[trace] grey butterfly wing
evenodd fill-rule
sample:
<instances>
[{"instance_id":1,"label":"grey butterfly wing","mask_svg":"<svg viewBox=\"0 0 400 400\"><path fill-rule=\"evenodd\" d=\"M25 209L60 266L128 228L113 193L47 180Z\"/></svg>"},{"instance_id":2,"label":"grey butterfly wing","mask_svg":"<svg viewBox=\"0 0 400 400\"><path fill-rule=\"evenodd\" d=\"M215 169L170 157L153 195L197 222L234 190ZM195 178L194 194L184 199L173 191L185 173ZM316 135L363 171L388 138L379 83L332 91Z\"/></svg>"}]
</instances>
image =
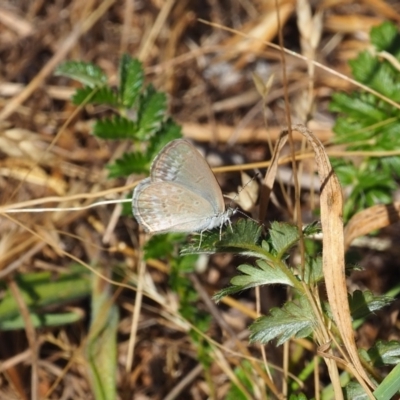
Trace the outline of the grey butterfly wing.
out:
<instances>
[{"instance_id":1,"label":"grey butterfly wing","mask_svg":"<svg viewBox=\"0 0 400 400\"><path fill-rule=\"evenodd\" d=\"M151 167L151 182L172 182L183 186L194 193L202 197L210 203L216 215L225 211L225 205L221 189L214 175L206 161L191 143L182 139L178 139L167 144L155 159Z\"/></svg>"},{"instance_id":2,"label":"grey butterfly wing","mask_svg":"<svg viewBox=\"0 0 400 400\"><path fill-rule=\"evenodd\" d=\"M134 215L138 222L144 227L146 231L152 233L175 232L189 232L200 231L213 228L210 219L215 213L212 204L203 197L181 185L170 182L153 182L150 177L144 180L135 188L132 200L132 207Z\"/></svg>"}]
</instances>

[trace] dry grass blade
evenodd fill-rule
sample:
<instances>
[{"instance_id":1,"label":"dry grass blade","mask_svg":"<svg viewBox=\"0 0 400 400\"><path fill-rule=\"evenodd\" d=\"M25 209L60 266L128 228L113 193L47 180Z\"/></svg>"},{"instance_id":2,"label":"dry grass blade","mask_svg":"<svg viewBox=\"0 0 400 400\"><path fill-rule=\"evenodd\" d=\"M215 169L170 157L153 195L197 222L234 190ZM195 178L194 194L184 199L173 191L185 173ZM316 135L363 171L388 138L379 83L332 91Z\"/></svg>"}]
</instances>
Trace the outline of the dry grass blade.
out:
<instances>
[{"instance_id":1,"label":"dry grass blade","mask_svg":"<svg viewBox=\"0 0 400 400\"><path fill-rule=\"evenodd\" d=\"M345 249L347 250L355 238L365 235L375 230L383 228L392 224L400 220L400 202L396 202L391 204L382 204L371 207L361 211L353 216L345 227L344 236Z\"/></svg>"},{"instance_id":2,"label":"dry grass blade","mask_svg":"<svg viewBox=\"0 0 400 400\"><path fill-rule=\"evenodd\" d=\"M25 88L21 93L16 95L2 110L0 113L0 120L6 120L17 108L21 104L32 95L32 94L52 72L57 65L65 58L67 53L71 50L81 36L92 28L95 23L102 17L109 7L113 4L115 0L107 0L100 5L91 15L80 24L77 24L75 28L62 42L59 46L59 49L49 61L29 84Z\"/></svg>"},{"instance_id":3,"label":"dry grass blade","mask_svg":"<svg viewBox=\"0 0 400 400\"><path fill-rule=\"evenodd\" d=\"M243 355L248 356L253 368L263 380L265 384L271 391L275 395L277 399L282 399L282 397L273 381L269 377L259 364L251 359L251 355L247 347L242 344L240 340L237 339L237 336L232 329L221 316L217 310L215 305L210 298L203 289L196 275L192 274L190 278L195 288L213 316L220 326L236 344L236 345ZM233 381L236 381L236 378L232 377Z\"/></svg>"},{"instance_id":4,"label":"dry grass blade","mask_svg":"<svg viewBox=\"0 0 400 400\"><path fill-rule=\"evenodd\" d=\"M323 234L323 267L327 293L329 302L335 321L352 364L357 378L367 391L366 383L372 387L372 383L363 368L359 359L354 338L347 295L344 254L344 237L342 217L343 202L341 188L322 143L303 125L295 125L291 128L304 135L311 145L314 151L321 184L321 222ZM288 137L288 131L283 131L274 151L271 165L265 177L262 193L261 203L264 208L259 214L265 214L268 196L272 189L276 174L279 154Z\"/></svg>"},{"instance_id":5,"label":"dry grass blade","mask_svg":"<svg viewBox=\"0 0 400 400\"><path fill-rule=\"evenodd\" d=\"M102 345L101 352L113 372L102 376L119 378L113 385L120 397L156 399L234 398L239 386L248 398L283 398L303 392L306 397L324 398L326 386L333 384L336 399L343 399L339 379L342 366L360 379L345 296L342 254L354 238L399 220L400 205L376 206L353 217L343 233L340 218L340 197L331 208L330 197L336 186L319 142L333 144L335 116L328 107L332 94L363 87L351 77L348 61L364 50L371 51L368 29L386 19L399 23L400 14L394 2L363 0L355 7L351 2L296 0L254 1L211 2L169 1L24 1L6 0L0 3L0 192L0 280L2 292L23 302L13 308L26 328L2 333L0 398L64 398L83 399L94 396L86 365L88 343L98 346L107 335L96 335L102 325L108 330L108 314L86 299L58 296L57 289L69 273L75 283L75 263L85 267L96 283L85 292L102 296L103 289L116 291L109 301L120 310L116 339L118 359ZM53 76L54 68L65 61L81 61L95 64L103 71L107 88L116 94L121 82L118 65L123 52L141 60L144 68L144 85L151 84L157 92L167 92L169 117L181 125L184 136L197 142L215 167L224 193L232 192L239 184L237 171L269 168L272 152L266 144L278 144L263 194L263 207L274 182L277 165L294 161L291 169L279 173L280 180L286 183L284 173L301 177L302 194L298 185L283 192L286 203L268 211L268 220L286 221L293 214L307 218L321 185L314 175L313 150L304 151L305 133L292 132L294 152L286 152L280 126L291 126L288 117L304 122L318 139L308 138L318 146L322 185L325 272L332 309L349 352L356 361L351 362L336 329L335 321L323 317L318 296L304 283L303 293L310 300L315 321L314 342L295 339L283 349L267 343L264 364L272 373L268 376L257 348L248 348L249 322L281 304L286 291L270 299L263 296L259 313L253 292L244 291L237 300L226 296L221 307L213 305L209 295L225 286L242 259L228 254L201 258L195 267L209 265L206 270L196 268L199 287L184 279L184 293L172 283L177 267L189 261L177 257L178 244L167 254L138 263L143 254L134 217L121 215L115 204L136 186L124 177L106 179L107 167L128 151L148 148L146 141L104 140L92 135L94 123L119 113L136 121L141 106L129 110L97 103L79 107L70 99L81 84L63 76ZM354 273L354 283L383 294L397 282L395 272L399 260L396 251L373 253L361 246L356 249L365 270ZM375 313L373 326L368 319L356 334L364 348L373 348L378 340L398 340L399 332L394 312ZM44 325L37 326L36 309L25 298L26 277L40 277L44 274L52 305L43 307ZM367 151L351 151L341 146L329 146L328 155L359 161L363 157L399 157L395 144L389 140L384 152L373 146ZM381 51L373 56L387 60L398 73L399 64L389 52ZM253 179L238 196L247 196L251 212ZM396 101L365 87L392 107L400 107ZM314 356L315 377L299 373L301 364L310 372ZM377 382L383 380L388 368L375 370ZM301 193L303 212L292 212ZM193 290L194 295L186 313L186 293ZM60 317L54 326L48 323L47 315ZM396 124L396 116L390 116L383 125ZM69 319L71 303L78 319ZM0 316L3 328L7 319L5 312ZM37 298L36 282L29 282ZM250 77L256 73L256 87ZM367 131L380 128L374 124Z\"/></svg>"}]
</instances>

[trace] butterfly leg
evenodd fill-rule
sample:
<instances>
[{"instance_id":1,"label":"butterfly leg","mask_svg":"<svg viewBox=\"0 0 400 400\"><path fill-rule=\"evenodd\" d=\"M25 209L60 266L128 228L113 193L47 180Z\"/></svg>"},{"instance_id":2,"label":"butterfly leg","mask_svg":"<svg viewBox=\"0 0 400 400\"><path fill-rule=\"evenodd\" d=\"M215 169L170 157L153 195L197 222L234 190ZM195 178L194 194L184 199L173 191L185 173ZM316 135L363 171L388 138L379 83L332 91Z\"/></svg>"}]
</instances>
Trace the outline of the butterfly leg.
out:
<instances>
[{"instance_id":1,"label":"butterfly leg","mask_svg":"<svg viewBox=\"0 0 400 400\"><path fill-rule=\"evenodd\" d=\"M228 223L233 234L233 231L232 224L229 218L225 223L220 225L219 239L221 242L222 238L222 231L223 225L224 227L226 223Z\"/></svg>"},{"instance_id":2,"label":"butterfly leg","mask_svg":"<svg viewBox=\"0 0 400 400\"><path fill-rule=\"evenodd\" d=\"M202 235L205 230L202 230L200 233L200 239L198 247L197 251L198 249L199 251L202 243Z\"/></svg>"},{"instance_id":3,"label":"butterfly leg","mask_svg":"<svg viewBox=\"0 0 400 400\"><path fill-rule=\"evenodd\" d=\"M232 223L230 219L228 221L232 234L233 232Z\"/></svg>"}]
</instances>

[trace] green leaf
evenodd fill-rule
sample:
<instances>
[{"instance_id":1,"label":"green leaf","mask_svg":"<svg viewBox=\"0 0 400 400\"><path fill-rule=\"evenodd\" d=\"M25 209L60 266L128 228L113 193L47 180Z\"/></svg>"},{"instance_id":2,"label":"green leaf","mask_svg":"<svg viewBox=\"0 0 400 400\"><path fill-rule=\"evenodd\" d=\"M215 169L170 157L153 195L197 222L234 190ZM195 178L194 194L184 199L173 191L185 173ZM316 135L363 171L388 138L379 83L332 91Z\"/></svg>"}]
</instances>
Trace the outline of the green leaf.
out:
<instances>
[{"instance_id":1,"label":"green leaf","mask_svg":"<svg viewBox=\"0 0 400 400\"><path fill-rule=\"evenodd\" d=\"M32 325L36 328L55 327L63 326L75 323L83 320L84 316L82 313L73 311L71 312L47 313L43 312L38 313L32 312L29 314ZM20 314L0 321L0 331L17 330L24 329L26 325L24 318Z\"/></svg>"},{"instance_id":2,"label":"green leaf","mask_svg":"<svg viewBox=\"0 0 400 400\"><path fill-rule=\"evenodd\" d=\"M241 248L245 250L249 249L250 250L259 240L261 233L262 227L256 222L252 220L248 219L240 219L231 229L227 229L226 233L218 246L225 248L230 247Z\"/></svg>"},{"instance_id":3,"label":"green leaf","mask_svg":"<svg viewBox=\"0 0 400 400\"><path fill-rule=\"evenodd\" d=\"M384 120L387 118L387 113L379 109L376 104L376 98L371 95L366 95L362 97L357 93L349 95L342 93L335 93L332 97L332 102L329 109L334 112L339 112L349 114L351 118L359 123L360 118L362 120L363 126L368 126ZM334 131L340 133L335 124ZM356 136L352 136L352 140L358 139ZM354 130L354 126L352 126L353 132ZM362 134L365 135L365 130Z\"/></svg>"},{"instance_id":4,"label":"green leaf","mask_svg":"<svg viewBox=\"0 0 400 400\"><path fill-rule=\"evenodd\" d=\"M306 396L302 393L298 393L300 394L291 394L289 398L289 400L308 400Z\"/></svg>"},{"instance_id":5,"label":"green leaf","mask_svg":"<svg viewBox=\"0 0 400 400\"><path fill-rule=\"evenodd\" d=\"M353 76L360 82L364 83L368 85L371 81L378 68L378 60L368 51L362 51L356 59L348 61L351 68Z\"/></svg>"},{"instance_id":6,"label":"green leaf","mask_svg":"<svg viewBox=\"0 0 400 400\"><path fill-rule=\"evenodd\" d=\"M138 118L138 127L137 138L142 140L149 139L161 126L166 117L166 95L163 93L157 92L150 84L141 99Z\"/></svg>"},{"instance_id":7,"label":"green leaf","mask_svg":"<svg viewBox=\"0 0 400 400\"><path fill-rule=\"evenodd\" d=\"M112 106L118 106L118 100L116 94L112 90L112 89L106 86L98 88L99 87L93 88L86 86L83 88L77 89L75 93L72 98L72 102L76 105L87 104L108 104Z\"/></svg>"},{"instance_id":8,"label":"green leaf","mask_svg":"<svg viewBox=\"0 0 400 400\"><path fill-rule=\"evenodd\" d=\"M149 159L153 159L161 150L166 144L173 140L177 139L182 138L182 131L181 133L182 128L178 125L169 117L166 122L165 122L157 133L149 139L149 143L147 148L147 152Z\"/></svg>"},{"instance_id":9,"label":"green leaf","mask_svg":"<svg viewBox=\"0 0 400 400\"><path fill-rule=\"evenodd\" d=\"M272 246L277 254L277 257L280 258L292 247L298 242L299 238L298 229L296 226L290 225L286 223L276 222L272 222L270 231L269 232Z\"/></svg>"},{"instance_id":10,"label":"green leaf","mask_svg":"<svg viewBox=\"0 0 400 400\"><path fill-rule=\"evenodd\" d=\"M57 315L54 312L50 314L43 314L44 307L50 306L54 307L90 295L90 281L88 271L80 266L72 265L68 271L58 274L56 280L53 273L44 272L16 275L15 280L19 287L23 300L32 315L34 323L41 327L45 326L49 324L53 326L58 323L67 323L67 321L76 321L77 315L61 313ZM23 321L19 319L20 315L19 308L14 297L3 282L3 290L2 299L0 303L0 329L23 329L24 325Z\"/></svg>"},{"instance_id":11,"label":"green leaf","mask_svg":"<svg viewBox=\"0 0 400 400\"><path fill-rule=\"evenodd\" d=\"M400 157L396 156L392 156L394 157L386 157L381 159L381 162L387 173L391 173L395 175L400 176Z\"/></svg>"},{"instance_id":12,"label":"green leaf","mask_svg":"<svg viewBox=\"0 0 400 400\"><path fill-rule=\"evenodd\" d=\"M125 200L130 200L122 202L122 216L129 217L133 216L132 215L132 193L125 195Z\"/></svg>"},{"instance_id":13,"label":"green leaf","mask_svg":"<svg viewBox=\"0 0 400 400\"><path fill-rule=\"evenodd\" d=\"M313 236L322 232L321 224L320 221L315 221L303 227L303 234L306 238L307 237Z\"/></svg>"},{"instance_id":14,"label":"green leaf","mask_svg":"<svg viewBox=\"0 0 400 400\"><path fill-rule=\"evenodd\" d=\"M349 382L343 389L344 398L347 400L368 400L369 396L365 393L365 391L359 383L353 382Z\"/></svg>"},{"instance_id":15,"label":"green leaf","mask_svg":"<svg viewBox=\"0 0 400 400\"><path fill-rule=\"evenodd\" d=\"M397 102L400 98L400 96L398 93L399 87L400 89L399 75L398 71L393 68L393 66L387 63L381 63L376 71L372 76L369 84L372 88Z\"/></svg>"},{"instance_id":16,"label":"green leaf","mask_svg":"<svg viewBox=\"0 0 400 400\"><path fill-rule=\"evenodd\" d=\"M107 82L107 77L101 69L97 65L90 63L74 61L67 61L59 66L55 71L55 75L61 76L65 76L78 81L84 85L93 88L100 86L104 86Z\"/></svg>"},{"instance_id":17,"label":"green leaf","mask_svg":"<svg viewBox=\"0 0 400 400\"><path fill-rule=\"evenodd\" d=\"M263 260L257 260L256 263L259 268L246 264L240 265L237 269L244 274L231 278L231 285L242 287L238 290L243 290L257 286L268 284L282 284L286 285L293 286L291 281L282 269L273 267Z\"/></svg>"},{"instance_id":18,"label":"green leaf","mask_svg":"<svg viewBox=\"0 0 400 400\"><path fill-rule=\"evenodd\" d=\"M395 365L400 363L400 345L399 341L378 341L374 346L367 351L368 356L370 357L370 361L375 367L379 367L387 365Z\"/></svg>"},{"instance_id":19,"label":"green leaf","mask_svg":"<svg viewBox=\"0 0 400 400\"><path fill-rule=\"evenodd\" d=\"M395 101L399 102L400 98L399 90L400 88L400 78L397 69L390 63L384 59L380 59L370 51L363 51L353 60L349 62L354 78ZM378 51L385 51L398 59L400 55L400 36L395 26L390 23L384 23L371 30L371 41L376 47ZM389 109L392 107L379 100L380 108L383 107Z\"/></svg>"},{"instance_id":20,"label":"green leaf","mask_svg":"<svg viewBox=\"0 0 400 400\"><path fill-rule=\"evenodd\" d=\"M375 46L378 51L383 51L385 50L391 53L394 51L399 50L399 36L398 31L396 25L388 21L386 21L378 26L372 28L370 34L371 43Z\"/></svg>"},{"instance_id":21,"label":"green leaf","mask_svg":"<svg viewBox=\"0 0 400 400\"><path fill-rule=\"evenodd\" d=\"M274 267L263 260L257 260L256 263L257 267L246 264L240 265L237 269L244 275L239 275L232 278L230 282L232 285L221 290L214 295L213 299L218 302L225 296L234 294L244 290L258 286L269 284L281 284L293 286L293 283L288 275L282 267Z\"/></svg>"},{"instance_id":22,"label":"green leaf","mask_svg":"<svg viewBox=\"0 0 400 400\"><path fill-rule=\"evenodd\" d=\"M272 308L269 316L264 316L257 319L250 327L251 334L250 339L251 342L259 342L263 344L267 343L273 339L277 339L277 346L281 345L294 336L298 338L302 338L311 334L316 325L314 315L310 305L305 297L300 297L297 302L291 301L287 302L282 308Z\"/></svg>"},{"instance_id":23,"label":"green leaf","mask_svg":"<svg viewBox=\"0 0 400 400\"><path fill-rule=\"evenodd\" d=\"M178 270L182 273L191 273L196 272L197 264L199 260L199 256L195 255L188 255L184 256L181 256L176 259L177 265ZM181 240L178 242L181 243L185 240L187 235L181 234Z\"/></svg>"},{"instance_id":24,"label":"green leaf","mask_svg":"<svg viewBox=\"0 0 400 400\"><path fill-rule=\"evenodd\" d=\"M203 253L210 254L220 251L229 252L238 252L239 248L241 254L254 255L254 254L261 255L257 252L260 248L256 245L261 235L261 228L259 224L251 220L242 219L231 226L225 227L220 239L220 228L217 228L210 232L204 232L194 237L191 243L182 247L181 254Z\"/></svg>"},{"instance_id":25,"label":"green leaf","mask_svg":"<svg viewBox=\"0 0 400 400\"><path fill-rule=\"evenodd\" d=\"M131 120L121 116L115 115L110 118L106 118L102 120L97 120L94 125L93 134L103 139L138 139L138 132L137 125Z\"/></svg>"},{"instance_id":26,"label":"green leaf","mask_svg":"<svg viewBox=\"0 0 400 400\"><path fill-rule=\"evenodd\" d=\"M267 240L262 240L261 242L261 246L264 251L270 253L271 251L271 247Z\"/></svg>"},{"instance_id":27,"label":"green leaf","mask_svg":"<svg viewBox=\"0 0 400 400\"><path fill-rule=\"evenodd\" d=\"M202 332L209 331L211 323L211 317L209 313L204 310L199 309L198 304L199 295L186 273L193 273L195 269L198 260L197 256L190 255L171 259L171 270L169 276L169 287L178 295L180 304L179 311L182 317L189 321L193 325ZM212 362L211 349L207 340L197 330L191 329L189 335L197 350L197 358L199 362L203 364L204 368L209 368ZM184 235L178 235L182 238Z\"/></svg>"},{"instance_id":28,"label":"green leaf","mask_svg":"<svg viewBox=\"0 0 400 400\"><path fill-rule=\"evenodd\" d=\"M379 385L373 394L377 400L385 400L389 399L398 398L400 393L400 362L390 372Z\"/></svg>"},{"instance_id":29,"label":"green leaf","mask_svg":"<svg viewBox=\"0 0 400 400\"><path fill-rule=\"evenodd\" d=\"M312 285L313 285L317 284L323 280L324 276L323 271L322 258L320 257L307 257L307 259L305 265L305 269L304 280L307 284Z\"/></svg>"},{"instance_id":30,"label":"green leaf","mask_svg":"<svg viewBox=\"0 0 400 400\"><path fill-rule=\"evenodd\" d=\"M85 354L89 364L88 373L89 380L95 399L102 400L109 400L117 398L116 397L117 341L119 314L118 308L113 302L114 300L109 286L105 284L103 279L93 274L93 284L91 308L92 309L90 326L86 344Z\"/></svg>"},{"instance_id":31,"label":"green leaf","mask_svg":"<svg viewBox=\"0 0 400 400\"><path fill-rule=\"evenodd\" d=\"M349 194L344 209L344 217L346 220L357 212L361 210L379 203L390 203L392 200L392 193L397 187L395 182L392 176L391 165L384 166L382 159L376 158L357 166L348 161L332 158L332 164L339 179L342 185L352 187L348 190Z\"/></svg>"},{"instance_id":32,"label":"green leaf","mask_svg":"<svg viewBox=\"0 0 400 400\"><path fill-rule=\"evenodd\" d=\"M235 368L234 373L235 375L241 383L247 390L250 394L254 395L254 391L253 384L250 378L253 372L253 367L249 361L244 360ZM236 385L233 382L230 389L224 397L224 400L248 400L247 395Z\"/></svg>"},{"instance_id":33,"label":"green leaf","mask_svg":"<svg viewBox=\"0 0 400 400\"><path fill-rule=\"evenodd\" d=\"M134 173L139 174L148 174L151 163L146 155L140 152L133 152L129 153L125 153L120 159L118 159L112 164L107 165L107 169L109 170L109 175L111 178L122 177L126 177Z\"/></svg>"},{"instance_id":34,"label":"green leaf","mask_svg":"<svg viewBox=\"0 0 400 400\"><path fill-rule=\"evenodd\" d=\"M116 160L114 163L107 166L109 172L109 176L113 178L118 177L125 177L131 175L132 173L141 174L148 174L153 159L165 145L172 140L181 137L181 128L172 121L168 121L158 134L151 139L146 152L138 152L125 153L121 158ZM107 121L104 132L110 132L110 127ZM98 133L98 127L95 128L96 134ZM103 136L108 133L102 133ZM125 129L133 129L132 127ZM100 128L103 129L102 125Z\"/></svg>"},{"instance_id":35,"label":"green leaf","mask_svg":"<svg viewBox=\"0 0 400 400\"><path fill-rule=\"evenodd\" d=\"M394 300L393 298L386 296L376 296L371 292L367 290L365 291L356 290L349 298L349 301L351 312L353 319L358 319L363 318L372 313L392 303Z\"/></svg>"},{"instance_id":36,"label":"green leaf","mask_svg":"<svg viewBox=\"0 0 400 400\"><path fill-rule=\"evenodd\" d=\"M182 242L186 238L186 234L167 233L169 234L162 234L151 237L144 247L145 260L147 260L151 258L156 259L163 259L171 257L176 257L175 251L176 245ZM183 262L181 259L179 262Z\"/></svg>"},{"instance_id":37,"label":"green leaf","mask_svg":"<svg viewBox=\"0 0 400 400\"><path fill-rule=\"evenodd\" d=\"M138 98L143 86L144 78L144 74L142 65L140 61L136 59L132 59L129 55L125 54L122 57L120 64L119 76L120 78L120 90L119 90L121 101L124 107L129 108L133 106L135 102Z\"/></svg>"}]
</instances>

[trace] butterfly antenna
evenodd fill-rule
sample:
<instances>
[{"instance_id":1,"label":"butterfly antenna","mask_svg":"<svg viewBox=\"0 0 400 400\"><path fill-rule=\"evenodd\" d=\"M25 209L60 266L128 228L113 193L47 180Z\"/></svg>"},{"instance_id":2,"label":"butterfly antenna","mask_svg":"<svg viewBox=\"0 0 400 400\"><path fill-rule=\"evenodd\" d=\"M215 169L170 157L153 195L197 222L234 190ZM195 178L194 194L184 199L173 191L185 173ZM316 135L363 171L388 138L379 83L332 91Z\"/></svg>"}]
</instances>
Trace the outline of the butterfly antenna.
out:
<instances>
[{"instance_id":1,"label":"butterfly antenna","mask_svg":"<svg viewBox=\"0 0 400 400\"><path fill-rule=\"evenodd\" d=\"M265 226L264 223L262 223L259 221L251 217L245 213L238 209L236 209L236 212L241 214L251 220L263 226Z\"/></svg>"}]
</instances>

